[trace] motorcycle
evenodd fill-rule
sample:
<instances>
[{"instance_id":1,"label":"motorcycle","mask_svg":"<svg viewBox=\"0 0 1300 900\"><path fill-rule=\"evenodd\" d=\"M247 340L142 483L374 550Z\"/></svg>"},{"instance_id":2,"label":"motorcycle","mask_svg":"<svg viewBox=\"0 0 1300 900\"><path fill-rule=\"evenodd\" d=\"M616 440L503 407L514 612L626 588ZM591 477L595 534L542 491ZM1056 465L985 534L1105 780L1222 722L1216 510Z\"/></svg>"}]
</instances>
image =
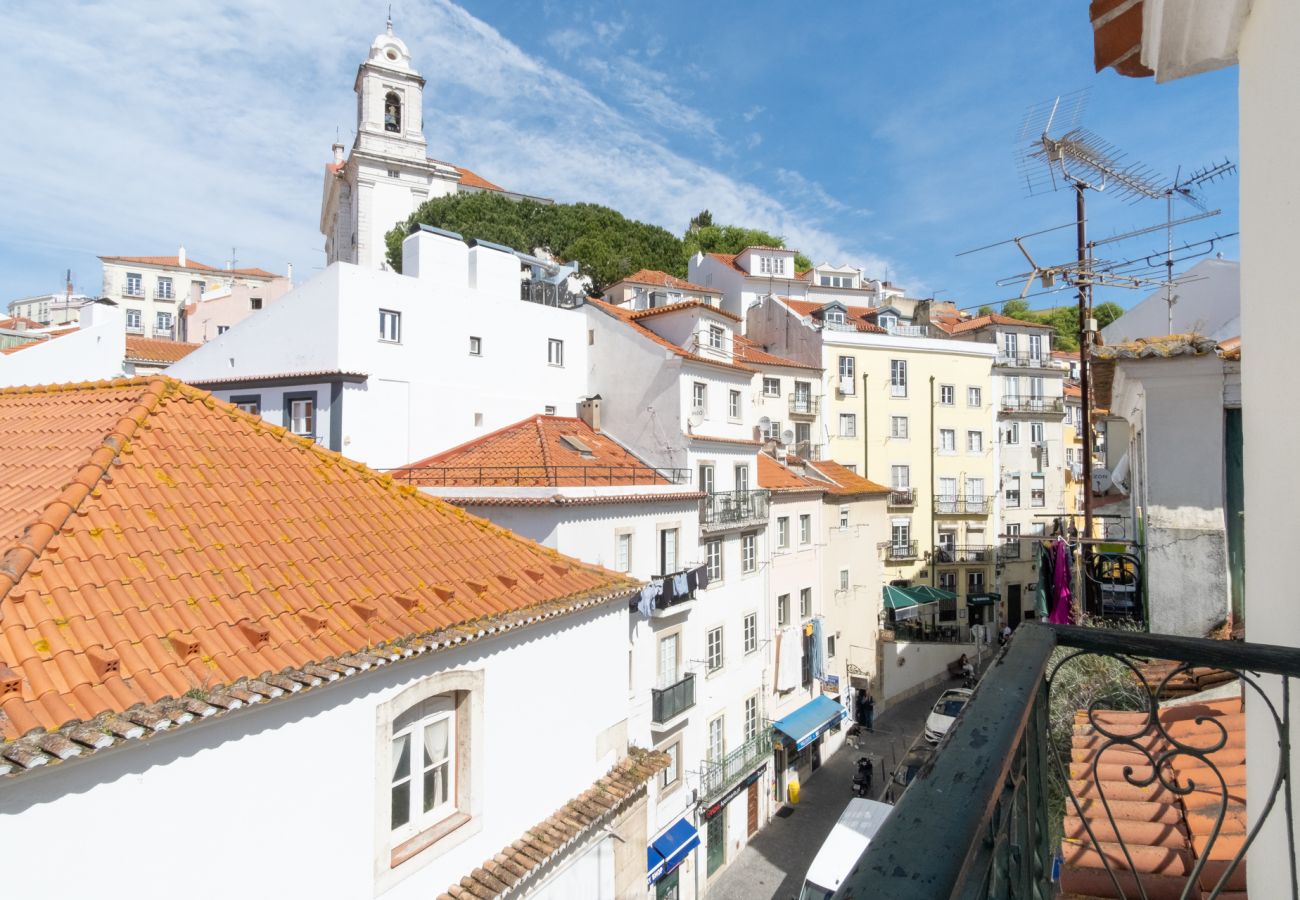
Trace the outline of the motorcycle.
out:
<instances>
[{"instance_id":1,"label":"motorcycle","mask_svg":"<svg viewBox=\"0 0 1300 900\"><path fill-rule=\"evenodd\" d=\"M852 779L854 795L858 797L870 799L873 779L873 763L869 757L862 757L857 760L857 770Z\"/></svg>"}]
</instances>

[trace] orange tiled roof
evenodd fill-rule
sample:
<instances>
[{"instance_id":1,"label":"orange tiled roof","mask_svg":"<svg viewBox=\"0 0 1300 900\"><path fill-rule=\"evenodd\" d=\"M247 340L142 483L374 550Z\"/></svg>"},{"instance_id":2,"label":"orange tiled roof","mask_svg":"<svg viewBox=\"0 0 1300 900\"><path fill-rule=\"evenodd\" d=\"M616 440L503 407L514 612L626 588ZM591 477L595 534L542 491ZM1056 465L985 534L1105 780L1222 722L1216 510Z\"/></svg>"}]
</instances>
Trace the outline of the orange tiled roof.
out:
<instances>
[{"instance_id":1,"label":"orange tiled roof","mask_svg":"<svg viewBox=\"0 0 1300 900\"><path fill-rule=\"evenodd\" d=\"M149 362L168 364L176 362L203 345L200 344L166 340L150 339L129 334L126 338L126 359L130 361Z\"/></svg>"},{"instance_id":2,"label":"orange tiled roof","mask_svg":"<svg viewBox=\"0 0 1300 900\"><path fill-rule=\"evenodd\" d=\"M733 254L712 252L705 254L749 277L750 273L735 261L744 251L740 254ZM763 275L756 275L750 277L760 277L780 281L804 280L811 270L805 270L801 272L796 272L789 276ZM795 253L787 248L749 247L745 250L780 250Z\"/></svg>"},{"instance_id":3,"label":"orange tiled roof","mask_svg":"<svg viewBox=\"0 0 1300 900\"><path fill-rule=\"evenodd\" d=\"M1063 387L1063 393L1066 398L1082 398L1082 390L1079 383L1066 382Z\"/></svg>"},{"instance_id":4,"label":"orange tiled roof","mask_svg":"<svg viewBox=\"0 0 1300 900\"><path fill-rule=\"evenodd\" d=\"M755 366L778 366L807 369L818 371L822 370L821 366L802 363L769 353L763 349L752 340L742 335L736 334L733 338L733 348L735 358Z\"/></svg>"},{"instance_id":5,"label":"orange tiled roof","mask_svg":"<svg viewBox=\"0 0 1300 900\"><path fill-rule=\"evenodd\" d=\"M587 303L606 312L637 330L641 335L667 349L682 358L697 362L729 369L752 372L748 367L699 355L686 350L660 336L634 319L635 312L593 297L588 299Z\"/></svg>"},{"instance_id":6,"label":"orange tiled roof","mask_svg":"<svg viewBox=\"0 0 1300 900\"><path fill-rule=\"evenodd\" d=\"M757 474L759 487L777 492L824 491L830 486L826 483L814 481L801 476L766 453L760 453L758 457Z\"/></svg>"},{"instance_id":7,"label":"orange tiled roof","mask_svg":"<svg viewBox=\"0 0 1300 900\"><path fill-rule=\"evenodd\" d=\"M182 267L178 256L100 256L99 259L106 262L132 263L170 268L181 268L204 272L232 274L263 278L276 278L275 274L260 268L221 269L188 258Z\"/></svg>"},{"instance_id":8,"label":"orange tiled roof","mask_svg":"<svg viewBox=\"0 0 1300 900\"><path fill-rule=\"evenodd\" d=\"M667 485L674 483L606 435L593 429L582 418L536 415L395 471L392 476L406 483L427 486L514 486ZM587 456L564 441L566 437L576 439L592 451Z\"/></svg>"},{"instance_id":9,"label":"orange tiled roof","mask_svg":"<svg viewBox=\"0 0 1300 900\"><path fill-rule=\"evenodd\" d=\"M630 320L636 321L665 313L698 308L703 309L739 323L743 320L735 314L699 300L688 300L648 309L629 311Z\"/></svg>"},{"instance_id":10,"label":"orange tiled roof","mask_svg":"<svg viewBox=\"0 0 1300 900\"><path fill-rule=\"evenodd\" d=\"M714 436L695 433L687 434L688 439L693 440L754 446L761 446L764 442L760 440Z\"/></svg>"},{"instance_id":11,"label":"orange tiled roof","mask_svg":"<svg viewBox=\"0 0 1300 900\"><path fill-rule=\"evenodd\" d=\"M26 317L17 316L0 319L0 329L19 330L39 329L45 327L39 322Z\"/></svg>"},{"instance_id":12,"label":"orange tiled roof","mask_svg":"<svg viewBox=\"0 0 1300 900\"><path fill-rule=\"evenodd\" d=\"M656 286L661 286L701 293L716 294L723 293L716 289L695 284L659 270L641 269L636 272L621 279L622 282L626 282Z\"/></svg>"},{"instance_id":13,"label":"orange tiled roof","mask_svg":"<svg viewBox=\"0 0 1300 900\"><path fill-rule=\"evenodd\" d=\"M454 165L452 166L461 176L460 183L468 187L472 187L501 192L505 192L505 189L483 178L471 170L460 166Z\"/></svg>"},{"instance_id":14,"label":"orange tiled roof","mask_svg":"<svg viewBox=\"0 0 1300 900\"><path fill-rule=\"evenodd\" d=\"M827 493L839 496L848 496L866 494L889 494L890 489L871 481L841 465L831 461L809 462L810 467L824 476L831 482Z\"/></svg>"},{"instance_id":15,"label":"orange tiled roof","mask_svg":"<svg viewBox=\"0 0 1300 900\"><path fill-rule=\"evenodd\" d=\"M948 324L946 330L954 334L963 333L981 328L990 325L1008 325L1029 327L1050 330L1052 326L1041 323L1022 320L998 314L988 314Z\"/></svg>"},{"instance_id":16,"label":"orange tiled roof","mask_svg":"<svg viewBox=\"0 0 1300 900\"><path fill-rule=\"evenodd\" d=\"M1175 748L1148 723L1148 713L1095 711L1093 720L1115 734L1133 735L1146 751L1111 741L1098 731L1085 710L1076 712L1072 742L1069 787L1079 806L1067 800L1063 831L1061 888L1065 894L1101 898L1127 896L1178 897L1206 847L1225 796L1213 771L1190 754L1171 753L1161 778L1144 787L1133 784L1153 778L1152 761ZM1228 785L1223 827L1212 847L1191 897L1210 892L1242 845L1246 835L1245 763L1246 759L1245 718L1240 697L1161 707L1158 718L1171 739L1203 749L1225 743L1206 757ZM1235 897L1245 897L1246 864L1243 859L1224 886ZM1197 789L1180 796L1165 785L1174 782ZM1106 861L1124 893L1118 893ZM1133 862L1129 867L1120 839ZM1111 814L1103 805L1103 792Z\"/></svg>"},{"instance_id":17,"label":"orange tiled roof","mask_svg":"<svg viewBox=\"0 0 1300 900\"><path fill-rule=\"evenodd\" d=\"M28 767L186 721L321 683L377 665L626 595L637 584L624 576L562 556L393 480L175 380L159 378L0 390L0 766Z\"/></svg>"},{"instance_id":18,"label":"orange tiled roof","mask_svg":"<svg viewBox=\"0 0 1300 900\"><path fill-rule=\"evenodd\" d=\"M576 841L621 813L629 800L640 797L648 780L672 763L668 754L632 747L627 756L590 788L564 806L442 894L437 900L456 900L494 898L511 894L513 889L542 869Z\"/></svg>"},{"instance_id":19,"label":"orange tiled roof","mask_svg":"<svg viewBox=\"0 0 1300 900\"><path fill-rule=\"evenodd\" d=\"M868 320L878 312L878 308L855 306L845 306L846 318L856 327L858 331L872 333L887 333L887 330ZM781 301L799 316L811 316L816 312L824 308L827 304L823 302L799 300L791 298L781 297Z\"/></svg>"}]
</instances>

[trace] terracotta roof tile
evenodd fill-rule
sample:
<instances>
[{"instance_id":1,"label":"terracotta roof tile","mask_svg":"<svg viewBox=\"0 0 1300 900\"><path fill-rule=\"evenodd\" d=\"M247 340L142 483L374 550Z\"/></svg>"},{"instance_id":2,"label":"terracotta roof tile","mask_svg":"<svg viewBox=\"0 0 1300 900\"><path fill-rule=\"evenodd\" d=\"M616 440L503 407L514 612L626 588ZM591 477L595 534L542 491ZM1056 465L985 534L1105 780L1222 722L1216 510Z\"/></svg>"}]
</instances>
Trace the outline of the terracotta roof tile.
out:
<instances>
[{"instance_id":1,"label":"terracotta roof tile","mask_svg":"<svg viewBox=\"0 0 1300 900\"><path fill-rule=\"evenodd\" d=\"M483 178L472 170L456 165L451 166L460 174L461 178L460 183L465 186L500 192L505 192L506 189Z\"/></svg>"},{"instance_id":2,"label":"terracotta roof tile","mask_svg":"<svg viewBox=\"0 0 1300 900\"><path fill-rule=\"evenodd\" d=\"M439 900L455 900L466 897L488 900L514 893L517 887L577 841L608 822L627 802L641 796L648 780L671 763L668 754L631 747L628 755L590 788L558 810L549 818L530 829L521 837L439 896Z\"/></svg>"},{"instance_id":3,"label":"terracotta roof tile","mask_svg":"<svg viewBox=\"0 0 1300 900\"><path fill-rule=\"evenodd\" d=\"M720 290L699 285L677 277L659 270L641 269L636 272L623 278L621 282L669 287L676 289L711 294L722 294Z\"/></svg>"},{"instance_id":4,"label":"terracotta roof tile","mask_svg":"<svg viewBox=\"0 0 1300 900\"><path fill-rule=\"evenodd\" d=\"M810 467L828 479L831 483L828 493L839 496L848 496L866 494L891 494L890 489L871 481L841 465L830 461L809 462Z\"/></svg>"},{"instance_id":5,"label":"terracotta roof tile","mask_svg":"<svg viewBox=\"0 0 1300 900\"><path fill-rule=\"evenodd\" d=\"M78 734L115 734L114 742L192 716L221 715L293 683L310 684L627 595L636 582L538 546L169 378L0 390L0 668L14 674L0 679L0 764L31 751L45 728L92 750ZM515 579L526 570L542 576Z\"/></svg>"},{"instance_id":6,"label":"terracotta roof tile","mask_svg":"<svg viewBox=\"0 0 1300 900\"><path fill-rule=\"evenodd\" d=\"M42 323L25 317L17 316L18 317L0 318L0 329L19 330L24 330L39 329L44 327Z\"/></svg>"},{"instance_id":7,"label":"terracotta roof tile","mask_svg":"<svg viewBox=\"0 0 1300 900\"><path fill-rule=\"evenodd\" d=\"M667 340L633 319L634 312L596 298L589 298L587 303L626 323L648 339L669 350L679 357L692 361L739 371L752 372L748 367L695 354Z\"/></svg>"},{"instance_id":8,"label":"terracotta roof tile","mask_svg":"<svg viewBox=\"0 0 1300 900\"><path fill-rule=\"evenodd\" d=\"M858 331L870 333L888 333L886 329L880 327L869 319L875 316L879 309L872 307L850 306L845 305L847 322L854 325ZM811 316L825 307L828 303L802 300L784 297L780 297L781 301L799 316Z\"/></svg>"},{"instance_id":9,"label":"terracotta roof tile","mask_svg":"<svg viewBox=\"0 0 1300 900\"><path fill-rule=\"evenodd\" d=\"M665 313L699 308L737 322L742 322L741 318L735 314L699 300L688 300L680 302L647 309L628 311L628 315L631 320L636 321Z\"/></svg>"},{"instance_id":10,"label":"terracotta roof tile","mask_svg":"<svg viewBox=\"0 0 1300 900\"><path fill-rule=\"evenodd\" d=\"M687 438L692 440L754 446L761 446L764 442L761 440L713 436L695 433L685 435Z\"/></svg>"},{"instance_id":11,"label":"terracotta roof tile","mask_svg":"<svg viewBox=\"0 0 1300 900\"><path fill-rule=\"evenodd\" d=\"M806 478L765 453L759 453L758 458L757 473L758 487L778 492L800 492L813 491L824 492L832 487L829 483Z\"/></svg>"},{"instance_id":12,"label":"terracotta roof tile","mask_svg":"<svg viewBox=\"0 0 1300 900\"><path fill-rule=\"evenodd\" d=\"M1151 898L1180 897L1206 845L1221 807L1225 820L1190 896L1207 895L1241 848L1246 836L1245 783L1245 717L1240 697L1163 706L1158 712L1163 734L1149 725L1149 713L1100 711L1079 710L1075 717L1068 785L1077 802L1067 801L1063 825L1061 889L1065 895L1104 898L1144 895ZM1206 755L1213 770L1188 753L1175 753L1170 739L1190 747L1220 747ZM1225 889L1245 897L1245 860L1231 874ZM1109 739L1097 727L1134 738L1137 747ZM1167 787L1194 785L1198 788L1183 795ZM1152 771L1152 760L1168 760L1160 774ZM1218 786L1221 774L1227 792Z\"/></svg>"},{"instance_id":13,"label":"terracotta roof tile","mask_svg":"<svg viewBox=\"0 0 1300 900\"><path fill-rule=\"evenodd\" d=\"M581 418L536 415L394 471L392 476L406 483L424 486L598 486L667 485L675 483L606 435L596 431ZM576 441L591 451L588 455L567 441Z\"/></svg>"},{"instance_id":14,"label":"terracotta roof tile","mask_svg":"<svg viewBox=\"0 0 1300 900\"><path fill-rule=\"evenodd\" d=\"M260 268L220 269L188 258L182 267L178 256L100 256L101 261L120 263L132 263L170 268L180 268L219 274L230 274L261 278L274 278L279 276Z\"/></svg>"},{"instance_id":15,"label":"terracotta roof tile","mask_svg":"<svg viewBox=\"0 0 1300 900\"><path fill-rule=\"evenodd\" d=\"M822 371L822 366L802 363L769 353L753 341L745 336L737 334L733 336L733 345L735 358L754 366L778 366Z\"/></svg>"},{"instance_id":16,"label":"terracotta roof tile","mask_svg":"<svg viewBox=\"0 0 1300 900\"><path fill-rule=\"evenodd\" d=\"M167 340L150 339L129 334L126 338L126 360L137 362L150 362L166 364L177 362L201 346L201 344Z\"/></svg>"},{"instance_id":17,"label":"terracotta roof tile","mask_svg":"<svg viewBox=\"0 0 1300 900\"><path fill-rule=\"evenodd\" d=\"M957 334L975 330L990 325L1001 325L1022 326L1050 330L1052 326L1037 322L1022 320L998 314L990 314L966 319L952 324L946 329L951 333Z\"/></svg>"}]
</instances>

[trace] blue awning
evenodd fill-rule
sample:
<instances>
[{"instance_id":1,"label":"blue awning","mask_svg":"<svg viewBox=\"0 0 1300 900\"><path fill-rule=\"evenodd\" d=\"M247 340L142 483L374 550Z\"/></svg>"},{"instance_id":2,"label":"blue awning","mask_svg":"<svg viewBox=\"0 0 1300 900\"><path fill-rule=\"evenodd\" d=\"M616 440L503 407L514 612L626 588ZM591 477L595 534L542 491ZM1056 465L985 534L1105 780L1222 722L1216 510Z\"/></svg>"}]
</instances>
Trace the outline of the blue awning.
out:
<instances>
[{"instance_id":1,"label":"blue awning","mask_svg":"<svg viewBox=\"0 0 1300 900\"><path fill-rule=\"evenodd\" d=\"M652 885L669 873L684 861L687 855L701 844L697 830L684 817L670 827L667 831L652 843L648 849L648 883Z\"/></svg>"},{"instance_id":2,"label":"blue awning","mask_svg":"<svg viewBox=\"0 0 1300 900\"><path fill-rule=\"evenodd\" d=\"M794 741L796 750L802 749L813 741L825 728L844 719L847 715L847 710L837 702L823 695L815 698L788 716L775 722L773 727Z\"/></svg>"}]
</instances>

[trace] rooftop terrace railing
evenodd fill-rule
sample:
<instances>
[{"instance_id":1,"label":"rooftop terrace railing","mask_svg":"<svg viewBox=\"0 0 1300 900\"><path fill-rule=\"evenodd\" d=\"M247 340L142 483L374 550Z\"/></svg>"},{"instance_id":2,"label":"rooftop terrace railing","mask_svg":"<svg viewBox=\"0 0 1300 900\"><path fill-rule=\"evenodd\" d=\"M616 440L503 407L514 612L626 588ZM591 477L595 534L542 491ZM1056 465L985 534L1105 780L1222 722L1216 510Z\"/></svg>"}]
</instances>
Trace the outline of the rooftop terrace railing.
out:
<instances>
[{"instance_id":1,"label":"rooftop terrace railing","mask_svg":"<svg viewBox=\"0 0 1300 900\"><path fill-rule=\"evenodd\" d=\"M993 663L933 759L920 771L834 896L920 900L1053 897L1059 894L1113 897L1219 897L1227 889L1244 891L1244 858L1263 825L1285 829L1288 848L1296 847L1290 767L1290 680L1300 676L1300 652L1294 648L1147 634L1131 631L1025 623ZM1265 771L1272 782L1267 795L1252 795L1249 820L1244 811L1244 724L1235 712L1220 718L1209 704L1161 708L1160 699L1212 680L1214 674L1241 680L1240 694L1230 690L1226 705L1233 710L1244 693L1270 728L1268 739L1249 744L1253 772ZM1283 858L1253 857L1252 865L1266 867L1275 897L1300 898L1294 851ZM1053 884L1053 864L1069 817L1070 840L1060 885ZM1147 814L1159 796L1170 816L1153 821ZM1070 882L1081 872L1092 880L1087 891ZM1098 681L1113 685L1115 692L1097 694ZM1162 835L1177 838L1158 847Z\"/></svg>"},{"instance_id":2,"label":"rooftop terrace railing","mask_svg":"<svg viewBox=\"0 0 1300 900\"><path fill-rule=\"evenodd\" d=\"M585 304L585 297L580 293L569 291L565 285L538 281L521 281L521 300L542 305L566 309L575 309Z\"/></svg>"}]
</instances>

